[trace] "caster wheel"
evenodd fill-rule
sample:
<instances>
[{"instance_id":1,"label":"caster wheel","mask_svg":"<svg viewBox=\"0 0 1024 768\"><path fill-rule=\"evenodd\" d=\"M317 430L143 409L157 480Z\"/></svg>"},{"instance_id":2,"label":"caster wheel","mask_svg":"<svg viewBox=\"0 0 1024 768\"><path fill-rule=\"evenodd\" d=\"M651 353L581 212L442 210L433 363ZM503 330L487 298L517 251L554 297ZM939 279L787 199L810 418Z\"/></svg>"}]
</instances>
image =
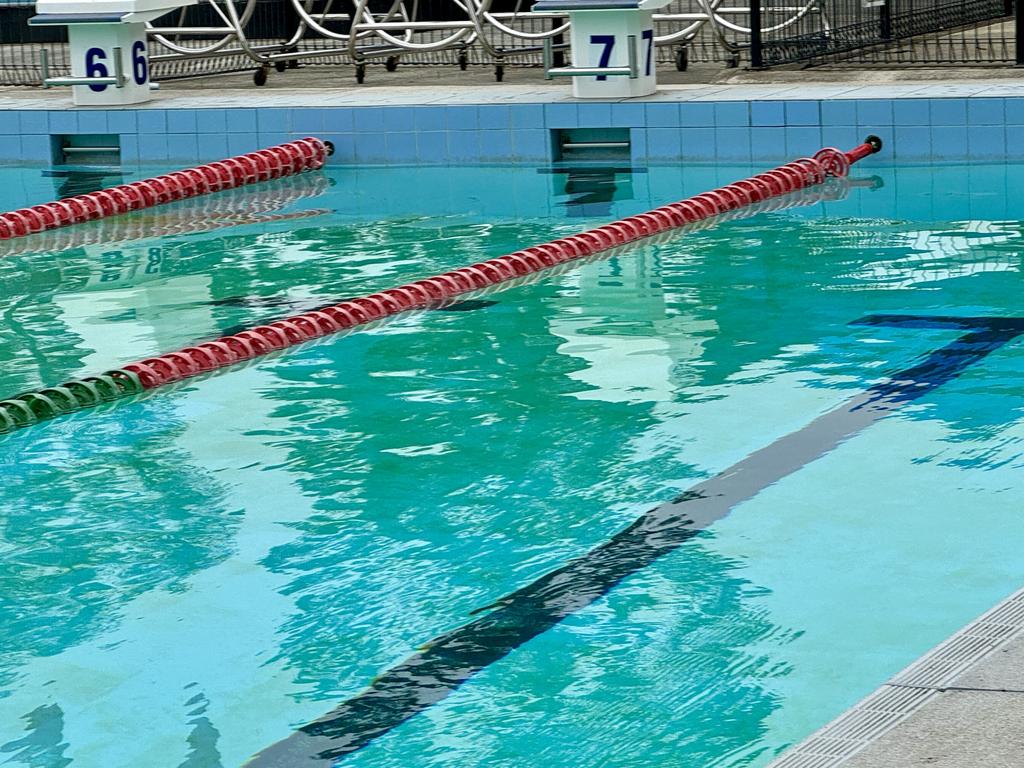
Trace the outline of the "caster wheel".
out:
<instances>
[{"instance_id":1,"label":"caster wheel","mask_svg":"<svg viewBox=\"0 0 1024 768\"><path fill-rule=\"evenodd\" d=\"M465 71L467 70L469 61L468 54L464 51L460 51L458 58L458 63L460 70Z\"/></svg>"},{"instance_id":2,"label":"caster wheel","mask_svg":"<svg viewBox=\"0 0 1024 768\"><path fill-rule=\"evenodd\" d=\"M681 47L676 50L675 63L677 71L684 72L688 70L688 49L685 47Z\"/></svg>"},{"instance_id":3,"label":"caster wheel","mask_svg":"<svg viewBox=\"0 0 1024 768\"><path fill-rule=\"evenodd\" d=\"M274 66L277 72L284 72L287 67L288 62L281 60L275 62Z\"/></svg>"},{"instance_id":4,"label":"caster wheel","mask_svg":"<svg viewBox=\"0 0 1024 768\"><path fill-rule=\"evenodd\" d=\"M497 82L503 82L504 74L504 69L503 65L497 65L495 68L495 78Z\"/></svg>"},{"instance_id":5,"label":"caster wheel","mask_svg":"<svg viewBox=\"0 0 1024 768\"><path fill-rule=\"evenodd\" d=\"M728 59L726 63L728 68L737 68L740 62L740 58L738 54L734 54Z\"/></svg>"},{"instance_id":6,"label":"caster wheel","mask_svg":"<svg viewBox=\"0 0 1024 768\"><path fill-rule=\"evenodd\" d=\"M253 81L256 86L262 86L266 84L268 77L268 68L260 68L254 72Z\"/></svg>"},{"instance_id":7,"label":"caster wheel","mask_svg":"<svg viewBox=\"0 0 1024 768\"><path fill-rule=\"evenodd\" d=\"M366 66L363 62L356 65L356 77L357 83L361 84L365 82Z\"/></svg>"},{"instance_id":8,"label":"caster wheel","mask_svg":"<svg viewBox=\"0 0 1024 768\"><path fill-rule=\"evenodd\" d=\"M396 71L399 63L399 58L396 56L391 56L386 59L385 65L387 72L392 72Z\"/></svg>"}]
</instances>

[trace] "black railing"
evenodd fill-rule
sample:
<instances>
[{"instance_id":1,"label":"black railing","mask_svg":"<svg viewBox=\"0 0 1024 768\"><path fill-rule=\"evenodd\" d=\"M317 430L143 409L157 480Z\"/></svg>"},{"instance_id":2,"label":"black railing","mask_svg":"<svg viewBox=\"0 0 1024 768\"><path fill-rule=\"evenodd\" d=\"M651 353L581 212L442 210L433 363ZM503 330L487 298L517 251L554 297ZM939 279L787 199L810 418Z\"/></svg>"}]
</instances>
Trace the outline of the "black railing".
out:
<instances>
[{"instance_id":1,"label":"black railing","mask_svg":"<svg viewBox=\"0 0 1024 768\"><path fill-rule=\"evenodd\" d=\"M817 0L802 17L790 24L751 35L750 62L770 66L799 63L807 65L836 64L998 64L1019 63L1024 51L1016 43L1024 29L1024 21L1012 26L1015 0L868 0ZM752 13L771 18L769 11L778 12L781 4L792 0L751 0Z\"/></svg>"}]
</instances>

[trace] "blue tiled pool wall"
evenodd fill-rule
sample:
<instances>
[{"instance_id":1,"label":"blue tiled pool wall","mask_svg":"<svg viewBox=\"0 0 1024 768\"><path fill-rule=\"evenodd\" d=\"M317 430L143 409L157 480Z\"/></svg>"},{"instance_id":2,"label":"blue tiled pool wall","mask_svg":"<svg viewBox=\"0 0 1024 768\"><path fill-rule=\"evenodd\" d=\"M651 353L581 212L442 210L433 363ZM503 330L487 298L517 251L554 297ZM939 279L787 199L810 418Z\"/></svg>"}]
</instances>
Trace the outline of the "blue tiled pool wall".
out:
<instances>
[{"instance_id":1,"label":"blue tiled pool wall","mask_svg":"<svg viewBox=\"0 0 1024 768\"><path fill-rule=\"evenodd\" d=\"M0 113L0 161L47 162L51 159L51 134L120 134L124 163L203 163L309 134L332 140L337 148L335 162L444 164L522 162L547 162L552 156L552 129L629 127L634 161L766 162L807 154L826 144L848 148L872 132L887 140L882 157L911 162L1024 159L1024 98L971 98L774 101L723 101L519 104L507 105L225 109L148 107L139 109L13 110Z\"/></svg>"}]
</instances>

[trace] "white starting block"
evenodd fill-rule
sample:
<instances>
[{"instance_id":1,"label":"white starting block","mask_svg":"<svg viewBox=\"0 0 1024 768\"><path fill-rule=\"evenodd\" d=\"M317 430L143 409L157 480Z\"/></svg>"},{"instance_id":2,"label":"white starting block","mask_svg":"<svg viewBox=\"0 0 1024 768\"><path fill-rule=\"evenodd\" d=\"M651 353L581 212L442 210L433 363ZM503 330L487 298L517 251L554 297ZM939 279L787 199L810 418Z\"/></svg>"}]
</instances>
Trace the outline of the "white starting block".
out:
<instances>
[{"instance_id":1,"label":"white starting block","mask_svg":"<svg viewBox=\"0 0 1024 768\"><path fill-rule=\"evenodd\" d=\"M146 30L146 22L183 6L195 4L198 0L36 0L37 15L28 20L31 26L68 26L71 77L49 77L49 63L43 51L42 65L44 86L72 86L74 104L89 106L113 106L141 103L151 98Z\"/></svg>"},{"instance_id":2,"label":"white starting block","mask_svg":"<svg viewBox=\"0 0 1024 768\"><path fill-rule=\"evenodd\" d=\"M552 67L552 47L550 37L544 40L544 65L546 78L573 77L573 96L579 98L617 98L649 95L656 91L653 11L668 5L672 0L539 0L531 10L539 12L567 12L570 20L570 42L573 67Z\"/></svg>"}]
</instances>

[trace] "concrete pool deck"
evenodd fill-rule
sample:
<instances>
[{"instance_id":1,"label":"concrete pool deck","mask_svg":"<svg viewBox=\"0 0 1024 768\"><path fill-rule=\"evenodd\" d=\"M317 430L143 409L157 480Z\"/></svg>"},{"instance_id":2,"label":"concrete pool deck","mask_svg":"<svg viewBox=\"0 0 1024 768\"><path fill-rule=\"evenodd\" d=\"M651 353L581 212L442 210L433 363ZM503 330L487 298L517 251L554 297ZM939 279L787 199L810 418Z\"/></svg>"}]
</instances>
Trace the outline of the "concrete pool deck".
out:
<instances>
[{"instance_id":1,"label":"concrete pool deck","mask_svg":"<svg viewBox=\"0 0 1024 768\"><path fill-rule=\"evenodd\" d=\"M1024 588L1009 597L934 648L846 712L771 763L769 768L872 768L1020 768L1024 763Z\"/></svg>"}]
</instances>

